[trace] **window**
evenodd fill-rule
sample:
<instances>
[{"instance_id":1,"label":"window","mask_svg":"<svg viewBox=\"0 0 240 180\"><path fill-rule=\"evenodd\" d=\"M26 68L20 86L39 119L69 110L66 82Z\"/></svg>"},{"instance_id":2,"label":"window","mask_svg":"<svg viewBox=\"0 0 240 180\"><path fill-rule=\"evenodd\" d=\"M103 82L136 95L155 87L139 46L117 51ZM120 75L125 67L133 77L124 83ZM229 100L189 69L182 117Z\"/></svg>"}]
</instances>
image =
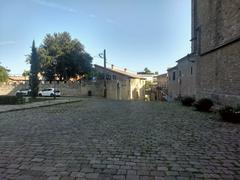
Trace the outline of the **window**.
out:
<instances>
[{"instance_id":1,"label":"window","mask_svg":"<svg viewBox=\"0 0 240 180\"><path fill-rule=\"evenodd\" d=\"M175 75L176 77L176 72L174 70L172 79L174 82L176 78Z\"/></svg>"},{"instance_id":2,"label":"window","mask_svg":"<svg viewBox=\"0 0 240 180\"><path fill-rule=\"evenodd\" d=\"M116 77L116 75L112 75L112 79L114 80L118 79Z\"/></svg>"},{"instance_id":3,"label":"window","mask_svg":"<svg viewBox=\"0 0 240 180\"><path fill-rule=\"evenodd\" d=\"M106 79L108 80L111 80L111 75L106 75Z\"/></svg>"}]
</instances>

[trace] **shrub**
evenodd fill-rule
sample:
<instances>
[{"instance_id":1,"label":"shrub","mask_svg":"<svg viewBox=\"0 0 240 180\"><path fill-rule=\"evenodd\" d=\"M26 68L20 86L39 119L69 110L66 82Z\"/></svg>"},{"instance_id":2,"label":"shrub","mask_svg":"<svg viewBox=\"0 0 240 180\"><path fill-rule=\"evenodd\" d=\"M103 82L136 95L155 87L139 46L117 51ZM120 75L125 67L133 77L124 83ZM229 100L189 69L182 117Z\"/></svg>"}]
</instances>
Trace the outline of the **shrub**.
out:
<instances>
[{"instance_id":1,"label":"shrub","mask_svg":"<svg viewBox=\"0 0 240 180\"><path fill-rule=\"evenodd\" d=\"M24 98L21 96L0 96L0 104L7 104L5 105L10 104L8 105L20 104L24 103Z\"/></svg>"},{"instance_id":2,"label":"shrub","mask_svg":"<svg viewBox=\"0 0 240 180\"><path fill-rule=\"evenodd\" d=\"M180 101L182 99L181 95L179 95L173 99L175 100L173 101Z\"/></svg>"},{"instance_id":3,"label":"shrub","mask_svg":"<svg viewBox=\"0 0 240 180\"><path fill-rule=\"evenodd\" d=\"M222 120L236 123L240 123L240 106L239 106L235 108L234 108L230 106L225 106L225 107L219 110L219 113L222 119Z\"/></svg>"},{"instance_id":4,"label":"shrub","mask_svg":"<svg viewBox=\"0 0 240 180\"><path fill-rule=\"evenodd\" d=\"M182 105L185 106L192 106L192 105L195 101L196 100L192 97L185 96L187 97L183 97L181 100Z\"/></svg>"},{"instance_id":5,"label":"shrub","mask_svg":"<svg viewBox=\"0 0 240 180\"><path fill-rule=\"evenodd\" d=\"M211 107L213 106L213 104L212 100L207 98L204 98L199 100L195 103L194 104L194 105L196 109L196 110L200 111L209 112Z\"/></svg>"}]
</instances>

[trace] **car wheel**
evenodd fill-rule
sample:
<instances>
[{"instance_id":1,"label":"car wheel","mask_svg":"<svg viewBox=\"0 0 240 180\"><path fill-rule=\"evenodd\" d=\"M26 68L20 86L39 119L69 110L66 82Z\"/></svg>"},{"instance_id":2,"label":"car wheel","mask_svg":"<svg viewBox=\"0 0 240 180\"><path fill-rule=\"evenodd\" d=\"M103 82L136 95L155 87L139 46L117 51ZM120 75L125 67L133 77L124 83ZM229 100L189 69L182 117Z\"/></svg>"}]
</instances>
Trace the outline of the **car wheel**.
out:
<instances>
[{"instance_id":1,"label":"car wheel","mask_svg":"<svg viewBox=\"0 0 240 180\"><path fill-rule=\"evenodd\" d=\"M40 97L42 97L42 94L39 94Z\"/></svg>"},{"instance_id":2,"label":"car wheel","mask_svg":"<svg viewBox=\"0 0 240 180\"><path fill-rule=\"evenodd\" d=\"M55 94L50 94L51 97L55 96L53 95Z\"/></svg>"}]
</instances>

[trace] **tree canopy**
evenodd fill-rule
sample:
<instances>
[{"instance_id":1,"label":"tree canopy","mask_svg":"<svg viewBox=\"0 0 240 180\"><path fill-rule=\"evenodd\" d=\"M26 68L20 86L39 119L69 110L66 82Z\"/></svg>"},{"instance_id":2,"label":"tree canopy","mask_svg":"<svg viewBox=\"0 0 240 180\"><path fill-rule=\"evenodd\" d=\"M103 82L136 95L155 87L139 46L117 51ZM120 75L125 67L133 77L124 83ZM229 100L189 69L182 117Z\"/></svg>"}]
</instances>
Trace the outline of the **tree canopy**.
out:
<instances>
[{"instance_id":1,"label":"tree canopy","mask_svg":"<svg viewBox=\"0 0 240 180\"><path fill-rule=\"evenodd\" d=\"M6 82L8 79L8 71L10 70L8 70L2 66L0 64L0 82Z\"/></svg>"},{"instance_id":2,"label":"tree canopy","mask_svg":"<svg viewBox=\"0 0 240 180\"><path fill-rule=\"evenodd\" d=\"M38 50L39 57L41 61L41 74L48 80L53 80L55 73L60 80L67 80L72 77L75 77L79 75L82 75L91 71L92 64L92 57L84 50L84 46L76 39L72 39L68 32L61 33L47 34L44 39ZM52 63L56 60L56 64Z\"/></svg>"},{"instance_id":3,"label":"tree canopy","mask_svg":"<svg viewBox=\"0 0 240 180\"><path fill-rule=\"evenodd\" d=\"M146 66L144 69L144 73L147 74L151 74L151 72Z\"/></svg>"},{"instance_id":4,"label":"tree canopy","mask_svg":"<svg viewBox=\"0 0 240 180\"><path fill-rule=\"evenodd\" d=\"M138 74L153 74L146 66L143 71L144 72L138 72Z\"/></svg>"},{"instance_id":5,"label":"tree canopy","mask_svg":"<svg viewBox=\"0 0 240 180\"><path fill-rule=\"evenodd\" d=\"M22 76L26 77L30 75L30 70L24 70L24 73L23 71Z\"/></svg>"}]
</instances>

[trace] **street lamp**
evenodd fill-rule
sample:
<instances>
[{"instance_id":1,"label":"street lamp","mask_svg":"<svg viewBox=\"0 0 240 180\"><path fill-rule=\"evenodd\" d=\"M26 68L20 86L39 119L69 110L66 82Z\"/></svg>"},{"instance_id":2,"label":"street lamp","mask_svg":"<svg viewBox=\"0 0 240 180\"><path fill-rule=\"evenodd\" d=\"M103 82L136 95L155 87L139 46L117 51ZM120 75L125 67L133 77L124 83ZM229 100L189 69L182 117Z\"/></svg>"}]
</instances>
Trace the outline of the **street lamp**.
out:
<instances>
[{"instance_id":1,"label":"street lamp","mask_svg":"<svg viewBox=\"0 0 240 180\"><path fill-rule=\"evenodd\" d=\"M55 88L56 84L56 79L55 78L56 72L57 60L55 59L53 59L52 63L54 67L54 101L56 98L55 90L56 92Z\"/></svg>"}]
</instances>

